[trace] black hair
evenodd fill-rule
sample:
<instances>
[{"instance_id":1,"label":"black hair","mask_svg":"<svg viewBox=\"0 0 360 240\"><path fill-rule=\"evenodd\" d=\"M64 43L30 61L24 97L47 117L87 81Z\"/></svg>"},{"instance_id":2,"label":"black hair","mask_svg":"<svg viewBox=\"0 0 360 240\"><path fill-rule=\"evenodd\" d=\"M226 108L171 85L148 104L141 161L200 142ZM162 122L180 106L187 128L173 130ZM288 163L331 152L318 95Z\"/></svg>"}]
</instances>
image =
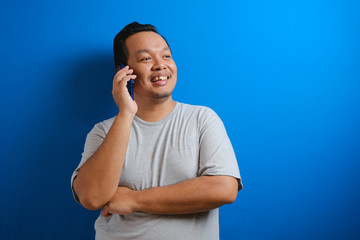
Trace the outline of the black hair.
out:
<instances>
[{"instance_id":1,"label":"black hair","mask_svg":"<svg viewBox=\"0 0 360 240\"><path fill-rule=\"evenodd\" d=\"M159 34L157 30L153 25L149 24L140 24L137 22L133 22L124 27L114 38L113 47L115 66L117 68L122 64L123 66L127 65L128 52L126 47L125 44L126 39L130 36L136 33L146 31L150 31L154 32L158 34L164 39L168 46L170 46L169 45L164 37Z\"/></svg>"}]
</instances>

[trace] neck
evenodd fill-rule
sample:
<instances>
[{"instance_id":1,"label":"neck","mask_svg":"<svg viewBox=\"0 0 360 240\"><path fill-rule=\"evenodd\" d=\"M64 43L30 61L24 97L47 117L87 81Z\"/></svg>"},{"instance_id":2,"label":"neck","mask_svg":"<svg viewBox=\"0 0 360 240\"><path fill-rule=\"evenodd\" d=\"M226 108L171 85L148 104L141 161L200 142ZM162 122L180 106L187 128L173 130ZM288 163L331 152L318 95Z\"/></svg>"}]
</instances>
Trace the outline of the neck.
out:
<instances>
[{"instance_id":1,"label":"neck","mask_svg":"<svg viewBox=\"0 0 360 240\"><path fill-rule=\"evenodd\" d=\"M174 108L176 104L176 103L172 98L172 96L170 96L165 100L156 102L145 100L146 99L136 98L135 100L138 106L138 110L136 114L138 117L145 121L150 122L155 122L160 120L167 116Z\"/></svg>"}]
</instances>

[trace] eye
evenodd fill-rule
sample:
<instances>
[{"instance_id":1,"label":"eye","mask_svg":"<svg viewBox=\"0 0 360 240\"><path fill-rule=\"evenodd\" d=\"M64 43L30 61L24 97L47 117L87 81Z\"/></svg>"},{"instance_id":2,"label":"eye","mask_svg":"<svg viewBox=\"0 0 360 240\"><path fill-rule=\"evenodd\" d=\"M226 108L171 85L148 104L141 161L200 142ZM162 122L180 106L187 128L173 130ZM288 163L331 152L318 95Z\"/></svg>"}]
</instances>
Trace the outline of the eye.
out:
<instances>
[{"instance_id":1,"label":"eye","mask_svg":"<svg viewBox=\"0 0 360 240\"><path fill-rule=\"evenodd\" d=\"M139 61L142 62L147 62L151 60L151 57L143 57L142 59L141 57Z\"/></svg>"},{"instance_id":2,"label":"eye","mask_svg":"<svg viewBox=\"0 0 360 240\"><path fill-rule=\"evenodd\" d=\"M169 55L165 55L164 58L166 59L170 59L172 57Z\"/></svg>"}]
</instances>

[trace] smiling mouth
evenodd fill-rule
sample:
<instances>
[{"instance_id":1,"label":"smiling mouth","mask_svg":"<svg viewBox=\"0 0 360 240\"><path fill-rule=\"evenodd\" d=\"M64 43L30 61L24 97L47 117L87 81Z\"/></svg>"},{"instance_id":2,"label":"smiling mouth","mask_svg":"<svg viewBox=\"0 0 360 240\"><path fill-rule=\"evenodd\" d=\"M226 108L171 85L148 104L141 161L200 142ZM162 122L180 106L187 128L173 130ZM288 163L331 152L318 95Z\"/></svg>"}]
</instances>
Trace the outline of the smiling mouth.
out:
<instances>
[{"instance_id":1,"label":"smiling mouth","mask_svg":"<svg viewBox=\"0 0 360 240\"><path fill-rule=\"evenodd\" d=\"M161 77L156 77L151 80L151 82L155 82L167 80L169 77L165 76L159 76Z\"/></svg>"}]
</instances>

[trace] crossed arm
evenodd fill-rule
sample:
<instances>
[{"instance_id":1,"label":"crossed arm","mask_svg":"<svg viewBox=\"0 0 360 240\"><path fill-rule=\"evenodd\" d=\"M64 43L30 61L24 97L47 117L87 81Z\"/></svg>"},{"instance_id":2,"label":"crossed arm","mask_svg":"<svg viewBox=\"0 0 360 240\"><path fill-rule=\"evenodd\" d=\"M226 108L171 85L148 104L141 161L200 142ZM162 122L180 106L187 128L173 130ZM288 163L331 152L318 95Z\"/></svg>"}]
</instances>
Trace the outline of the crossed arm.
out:
<instances>
[{"instance_id":1,"label":"crossed arm","mask_svg":"<svg viewBox=\"0 0 360 240\"><path fill-rule=\"evenodd\" d=\"M235 178L228 176L202 176L172 185L168 186L151 188L140 191L136 191L123 187L118 187L129 139L131 126L133 118L137 110L137 104L130 97L127 92L126 83L127 81L136 77L128 67L125 67L115 75L113 85L113 96L115 101L119 107L119 112L114 121L106 137L99 148L92 157L89 158L80 169L77 176L73 182L73 188L77 195L81 204L87 209L94 210L102 208L101 214L105 216L113 214L130 214L137 211L159 214L185 214L205 211L216 208L224 204L233 202L236 198L238 189L238 184Z\"/></svg>"},{"instance_id":2,"label":"crossed arm","mask_svg":"<svg viewBox=\"0 0 360 240\"><path fill-rule=\"evenodd\" d=\"M129 129L124 122L129 121L126 116L118 115L115 120L108 134L103 143L97 151L81 168L73 183L73 187L78 196L81 203L87 209L94 210L102 208L101 214L107 216L114 214L130 214L137 211L158 214L183 214L207 211L235 201L238 190L238 183L236 179L230 176L202 176L172 185L160 187L155 187L140 191L135 191L125 187L118 187L122 167L125 156L129 132L125 129Z\"/></svg>"},{"instance_id":3,"label":"crossed arm","mask_svg":"<svg viewBox=\"0 0 360 240\"><path fill-rule=\"evenodd\" d=\"M130 132L131 117L119 114L116 118L103 143L94 155L81 167L77 177L74 180L73 187L79 198L81 204L86 208L90 210L94 210L102 208L101 214L107 216L114 214L130 214L136 211L158 214L183 214L207 211L235 201L238 190L238 183L236 179L230 176L202 176L172 185L152 188L140 191L136 191L123 187L118 187Z\"/></svg>"},{"instance_id":4,"label":"crossed arm","mask_svg":"<svg viewBox=\"0 0 360 240\"><path fill-rule=\"evenodd\" d=\"M151 188L141 191L134 191L124 187L119 187L113 197L102 209L101 214L104 216L109 216L112 214L130 214L136 211L158 214L186 214L207 211L219 207L224 204L232 203L236 199L238 187L237 179L229 176L203 176L168 186Z\"/></svg>"},{"instance_id":5,"label":"crossed arm","mask_svg":"<svg viewBox=\"0 0 360 240\"><path fill-rule=\"evenodd\" d=\"M82 205L89 210L94 210L102 208L101 213L104 216L109 216L113 214L119 214L121 215L130 214L137 211L158 214L186 214L207 211L235 201L238 190L238 183L236 179L230 176L202 176L175 184L167 186L151 188L139 191L135 191L125 187L118 187L115 183L113 186L101 183L118 181L119 176L114 172L115 176L111 178L110 169L104 169L101 171L93 171L96 167L95 162L100 162L98 158L101 154L102 148L100 148L98 155L94 154L93 158L88 160L89 164L82 167L77 178L75 178L73 185L74 189L77 194ZM121 163L112 162L114 168L117 165L122 166ZM99 164L105 168L107 164ZM105 146L104 151L110 150ZM101 181L95 180L95 178L103 180ZM108 174L101 173L108 171Z\"/></svg>"}]
</instances>

